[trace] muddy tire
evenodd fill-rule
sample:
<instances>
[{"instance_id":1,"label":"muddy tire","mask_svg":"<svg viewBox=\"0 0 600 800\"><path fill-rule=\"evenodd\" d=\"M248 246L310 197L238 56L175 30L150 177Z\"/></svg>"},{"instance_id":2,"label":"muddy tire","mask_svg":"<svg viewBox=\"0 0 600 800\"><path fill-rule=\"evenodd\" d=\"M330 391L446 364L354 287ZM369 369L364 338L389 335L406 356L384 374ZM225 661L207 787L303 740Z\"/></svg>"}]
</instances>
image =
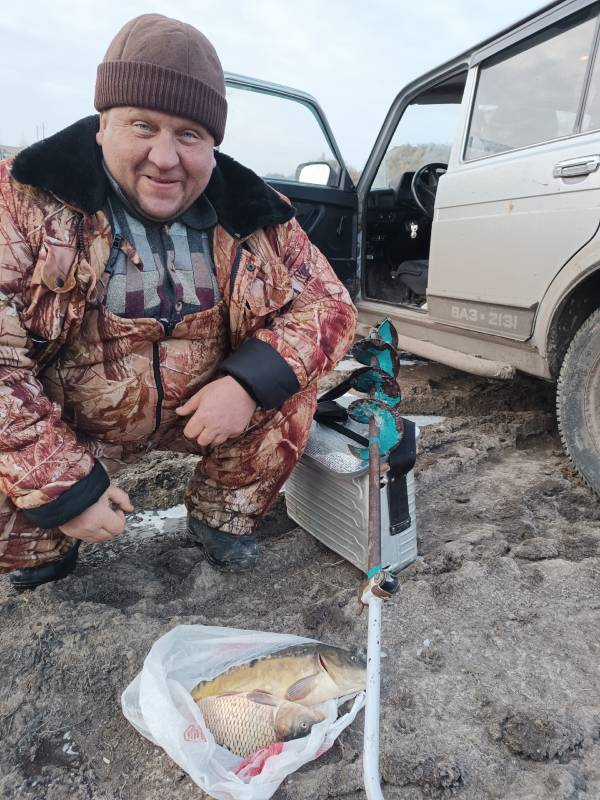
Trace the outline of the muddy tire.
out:
<instances>
[{"instance_id":1,"label":"muddy tire","mask_svg":"<svg viewBox=\"0 0 600 800\"><path fill-rule=\"evenodd\" d=\"M597 309L579 328L571 343L561 366L557 389L557 413L560 435L564 446L575 467L594 491L600 495L600 309Z\"/></svg>"}]
</instances>

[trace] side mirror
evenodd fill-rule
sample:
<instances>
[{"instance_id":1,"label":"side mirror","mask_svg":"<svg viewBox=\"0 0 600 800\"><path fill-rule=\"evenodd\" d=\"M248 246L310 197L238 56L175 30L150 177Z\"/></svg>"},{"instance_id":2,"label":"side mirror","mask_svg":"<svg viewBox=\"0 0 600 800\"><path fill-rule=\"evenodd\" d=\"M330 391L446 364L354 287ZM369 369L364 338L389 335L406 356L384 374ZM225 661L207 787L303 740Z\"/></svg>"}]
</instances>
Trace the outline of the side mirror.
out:
<instances>
[{"instance_id":1,"label":"side mirror","mask_svg":"<svg viewBox=\"0 0 600 800\"><path fill-rule=\"evenodd\" d=\"M297 182L326 186L330 185L330 181L335 175L329 163L325 162L308 162L299 165L296 170L296 174L295 178Z\"/></svg>"}]
</instances>

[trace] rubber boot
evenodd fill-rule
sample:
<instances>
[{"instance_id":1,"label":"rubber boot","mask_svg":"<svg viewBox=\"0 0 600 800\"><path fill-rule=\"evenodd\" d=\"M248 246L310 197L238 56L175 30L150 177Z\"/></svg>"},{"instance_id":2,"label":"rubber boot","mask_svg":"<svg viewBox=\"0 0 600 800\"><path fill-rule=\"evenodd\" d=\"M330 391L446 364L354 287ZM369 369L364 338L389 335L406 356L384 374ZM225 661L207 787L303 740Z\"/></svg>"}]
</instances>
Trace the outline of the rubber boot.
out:
<instances>
[{"instance_id":1,"label":"rubber boot","mask_svg":"<svg viewBox=\"0 0 600 800\"><path fill-rule=\"evenodd\" d=\"M188 515L188 529L193 540L204 548L207 561L213 566L223 571L237 572L246 571L255 567L258 559L258 549L254 533L237 535L220 531L209 526L205 523Z\"/></svg>"},{"instance_id":2,"label":"rubber boot","mask_svg":"<svg viewBox=\"0 0 600 800\"><path fill-rule=\"evenodd\" d=\"M14 571L9 574L10 581L15 589L20 592L34 589L38 586L49 582L61 580L71 574L75 568L77 560L80 542L78 540L70 551L60 559L48 562L35 567L26 568Z\"/></svg>"}]
</instances>

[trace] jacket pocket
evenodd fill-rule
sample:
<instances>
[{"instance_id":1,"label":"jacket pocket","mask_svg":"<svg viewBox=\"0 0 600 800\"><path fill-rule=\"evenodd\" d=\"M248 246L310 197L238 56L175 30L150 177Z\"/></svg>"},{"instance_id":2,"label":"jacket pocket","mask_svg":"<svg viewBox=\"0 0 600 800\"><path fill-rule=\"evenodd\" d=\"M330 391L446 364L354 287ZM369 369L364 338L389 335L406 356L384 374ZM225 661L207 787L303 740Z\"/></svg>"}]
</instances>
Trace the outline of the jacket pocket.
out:
<instances>
[{"instance_id":1,"label":"jacket pocket","mask_svg":"<svg viewBox=\"0 0 600 800\"><path fill-rule=\"evenodd\" d=\"M73 317L73 291L76 287L77 259L76 247L46 236L43 242L32 274L30 302L22 317L35 344L39 345L49 342L63 339L65 320L70 310Z\"/></svg>"},{"instance_id":2,"label":"jacket pocket","mask_svg":"<svg viewBox=\"0 0 600 800\"><path fill-rule=\"evenodd\" d=\"M257 262L250 256L245 269L248 276L246 286L243 295L244 306L251 316L260 318L265 317L277 311L290 302L294 295L291 277L287 269L281 261Z\"/></svg>"},{"instance_id":3,"label":"jacket pocket","mask_svg":"<svg viewBox=\"0 0 600 800\"><path fill-rule=\"evenodd\" d=\"M291 277L287 269L280 260L261 260L256 255L243 249L235 279L229 307L229 316L231 347L234 351L248 338L258 330L267 326L271 318L293 299L294 293Z\"/></svg>"},{"instance_id":4,"label":"jacket pocket","mask_svg":"<svg viewBox=\"0 0 600 800\"><path fill-rule=\"evenodd\" d=\"M77 249L72 245L50 237L46 237L42 244L34 275L39 271L40 282L56 294L63 294L72 290L76 285L75 268Z\"/></svg>"}]
</instances>

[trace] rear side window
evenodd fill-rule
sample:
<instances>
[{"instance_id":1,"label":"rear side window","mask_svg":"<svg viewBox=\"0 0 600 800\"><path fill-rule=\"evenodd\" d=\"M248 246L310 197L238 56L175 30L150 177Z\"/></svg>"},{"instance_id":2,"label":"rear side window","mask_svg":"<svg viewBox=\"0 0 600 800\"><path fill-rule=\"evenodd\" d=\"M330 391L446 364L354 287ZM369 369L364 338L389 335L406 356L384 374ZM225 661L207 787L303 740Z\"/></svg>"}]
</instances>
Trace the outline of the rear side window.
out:
<instances>
[{"instance_id":1,"label":"rear side window","mask_svg":"<svg viewBox=\"0 0 600 800\"><path fill-rule=\"evenodd\" d=\"M465 160L471 160L567 136L575 132L580 104L586 79L596 27L596 10L594 16L569 22L562 22L491 59L481 65L465 153Z\"/></svg>"},{"instance_id":2,"label":"rear side window","mask_svg":"<svg viewBox=\"0 0 600 800\"><path fill-rule=\"evenodd\" d=\"M582 132L592 131L600 129L600 54L597 53L589 87L581 128Z\"/></svg>"}]
</instances>

